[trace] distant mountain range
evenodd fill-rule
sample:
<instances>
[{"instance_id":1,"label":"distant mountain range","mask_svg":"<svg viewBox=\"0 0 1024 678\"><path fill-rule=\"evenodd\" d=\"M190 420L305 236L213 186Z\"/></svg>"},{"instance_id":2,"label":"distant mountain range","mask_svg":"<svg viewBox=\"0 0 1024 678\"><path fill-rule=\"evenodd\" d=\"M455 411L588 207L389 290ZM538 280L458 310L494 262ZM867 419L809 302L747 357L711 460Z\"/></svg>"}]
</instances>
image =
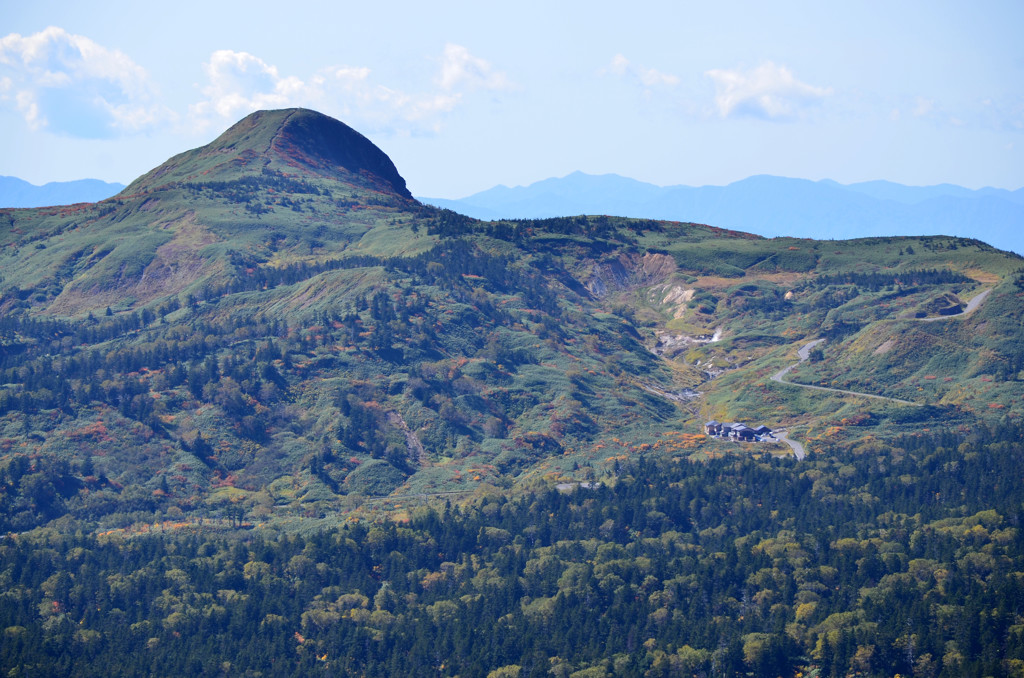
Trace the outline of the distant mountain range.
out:
<instances>
[{"instance_id":1,"label":"distant mountain range","mask_svg":"<svg viewBox=\"0 0 1024 678\"><path fill-rule=\"evenodd\" d=\"M842 239L872 236L918 235L951 235L976 238L1000 248L1024 254L1024 188L1013 191L990 188L973 190L949 184L916 188L882 180L845 185L829 180L813 181L764 175L750 177L725 186L657 186L613 174L593 175L576 172L565 177L548 179L523 187L500 186L457 200L418 198L427 203L480 219L515 218L540 218L586 214L600 214L704 223L772 237L783 236Z\"/></svg>"},{"instance_id":2,"label":"distant mountain range","mask_svg":"<svg viewBox=\"0 0 1024 678\"><path fill-rule=\"evenodd\" d=\"M126 186L118 183L110 183L95 179L86 179L63 182L51 182L41 186L35 185L15 177L0 176L0 208L5 207L27 208L100 201L119 193Z\"/></svg>"},{"instance_id":3,"label":"distant mountain range","mask_svg":"<svg viewBox=\"0 0 1024 678\"><path fill-rule=\"evenodd\" d=\"M576 172L561 178L552 178L512 188L501 185L458 200L420 197L420 201L480 219L539 218L585 214L600 214L704 223L770 237L780 236L843 239L874 236L915 235L949 235L976 238L1003 249L1024 255L1024 189L1011 190L988 188L974 190L951 184L919 187L884 181L871 181L846 185L830 180L813 181L760 174L725 186L658 186L614 174L594 175ZM0 176L0 207L37 207L101 201L124 190L123 184L90 179L35 185L15 177Z\"/></svg>"}]
</instances>

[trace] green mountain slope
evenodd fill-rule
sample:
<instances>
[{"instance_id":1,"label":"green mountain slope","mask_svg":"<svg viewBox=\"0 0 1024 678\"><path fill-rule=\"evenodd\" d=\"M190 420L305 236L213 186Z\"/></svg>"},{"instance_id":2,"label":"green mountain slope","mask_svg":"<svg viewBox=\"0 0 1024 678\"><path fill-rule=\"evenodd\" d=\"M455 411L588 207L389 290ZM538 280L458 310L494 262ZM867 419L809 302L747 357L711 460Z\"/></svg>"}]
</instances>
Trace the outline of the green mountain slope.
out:
<instances>
[{"instance_id":1,"label":"green mountain slope","mask_svg":"<svg viewBox=\"0 0 1024 678\"><path fill-rule=\"evenodd\" d=\"M318 518L333 521L365 504L391 509L413 497L608 478L628 459L648 452L681 458L789 452L782 444L743 445L703 437L701 423L711 418L790 426L815 455L834 445L1021 415L1021 259L973 240L943 237L821 241L763 238L702 225L594 216L484 223L415 202L388 157L352 129L310 110L253 113L209 145L174 157L102 204L0 212L0 529L18 531L60 520L117 528L158 517L217 518L286 525ZM828 338L822 354L792 372L793 380L915 401L920 407L777 384L769 377L796 359L796 348L816 337ZM971 315L926 323L986 290L992 292Z\"/></svg>"},{"instance_id":2,"label":"green mountain slope","mask_svg":"<svg viewBox=\"0 0 1024 678\"><path fill-rule=\"evenodd\" d=\"M316 176L362 186L370 190L393 193L405 198L411 198L404 181L389 158L366 138L343 123L313 111L302 109L287 109L274 111L262 111L249 115L208 145L176 156L130 184L121 194L127 196L155 191L185 182L201 182L212 175L216 180L225 181L267 174L266 170Z\"/></svg>"}]
</instances>

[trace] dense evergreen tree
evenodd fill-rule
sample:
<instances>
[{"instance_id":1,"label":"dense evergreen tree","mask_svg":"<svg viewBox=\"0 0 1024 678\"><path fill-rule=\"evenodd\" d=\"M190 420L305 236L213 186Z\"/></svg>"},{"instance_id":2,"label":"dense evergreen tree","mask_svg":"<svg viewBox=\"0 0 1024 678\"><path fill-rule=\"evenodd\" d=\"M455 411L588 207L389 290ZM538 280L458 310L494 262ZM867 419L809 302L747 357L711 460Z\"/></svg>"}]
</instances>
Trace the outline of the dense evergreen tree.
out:
<instances>
[{"instance_id":1,"label":"dense evergreen tree","mask_svg":"<svg viewBox=\"0 0 1024 678\"><path fill-rule=\"evenodd\" d=\"M0 625L4 630L0 668L90 676L221 672L295 676L320 670L340 675L486 675L502 667L520 666L520 675L724 675L790 675L817 667L821 675L1007 675L1024 666L1024 582L1020 484L992 482L1013 477L1024 461L1021 426L1007 425L968 435L908 436L884 451L890 468L880 473L875 454L833 450L831 460L813 464L728 458L692 464L640 457L627 461L614 484L565 492L550 490L416 510L405 524L384 519L306 535L280 535L235 531L99 536L44 531L0 542ZM22 464L3 469L3 484L30 486L24 511L47 511L67 490L68 470Z\"/></svg>"}]
</instances>

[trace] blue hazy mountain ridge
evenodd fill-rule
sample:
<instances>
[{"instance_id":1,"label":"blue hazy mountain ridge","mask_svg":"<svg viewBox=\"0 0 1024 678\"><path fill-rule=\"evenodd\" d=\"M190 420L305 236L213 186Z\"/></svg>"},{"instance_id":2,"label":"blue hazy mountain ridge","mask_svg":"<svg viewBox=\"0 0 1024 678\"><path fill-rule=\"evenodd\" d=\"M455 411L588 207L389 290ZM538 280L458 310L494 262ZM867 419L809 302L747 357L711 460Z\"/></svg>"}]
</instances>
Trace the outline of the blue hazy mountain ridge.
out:
<instances>
[{"instance_id":1,"label":"blue hazy mountain ridge","mask_svg":"<svg viewBox=\"0 0 1024 678\"><path fill-rule=\"evenodd\" d=\"M542 218L583 214L600 214L704 223L770 237L785 236L825 239L845 239L874 236L925 235L950 235L979 239L1001 249L1024 253L1024 190L985 188L974 190L950 184L922 187L908 186L886 181L872 181L846 185L830 180L813 181L764 175L753 176L725 186L658 186L613 174L593 175L576 172L565 177L542 180L528 186L511 188L500 186L457 200L418 198L422 201L481 219L512 218Z\"/></svg>"},{"instance_id":2,"label":"blue hazy mountain ridge","mask_svg":"<svg viewBox=\"0 0 1024 678\"><path fill-rule=\"evenodd\" d=\"M96 202L114 196L124 188L123 184L106 182L95 179L86 179L63 182L52 182L39 186L15 177L0 176L0 208L27 208L74 204L84 202Z\"/></svg>"}]
</instances>

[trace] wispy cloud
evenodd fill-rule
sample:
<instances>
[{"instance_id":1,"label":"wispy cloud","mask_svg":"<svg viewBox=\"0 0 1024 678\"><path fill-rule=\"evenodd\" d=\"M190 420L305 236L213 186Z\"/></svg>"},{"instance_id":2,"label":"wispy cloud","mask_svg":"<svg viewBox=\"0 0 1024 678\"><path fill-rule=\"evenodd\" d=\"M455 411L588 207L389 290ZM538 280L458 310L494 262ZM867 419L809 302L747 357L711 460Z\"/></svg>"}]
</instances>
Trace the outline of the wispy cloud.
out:
<instances>
[{"instance_id":1,"label":"wispy cloud","mask_svg":"<svg viewBox=\"0 0 1024 678\"><path fill-rule=\"evenodd\" d=\"M915 100L915 104L913 114L916 117L924 117L929 115L935 111L935 101L918 95Z\"/></svg>"},{"instance_id":2,"label":"wispy cloud","mask_svg":"<svg viewBox=\"0 0 1024 678\"><path fill-rule=\"evenodd\" d=\"M673 87L679 84L680 80L677 76L650 68L646 68L632 63L623 54L618 54L613 57L610 65L601 71L602 74L609 74L632 80L648 88L655 87Z\"/></svg>"},{"instance_id":3,"label":"wispy cloud","mask_svg":"<svg viewBox=\"0 0 1024 678\"><path fill-rule=\"evenodd\" d=\"M959 128L985 130L1000 132L1024 132L1024 98L1001 93L996 96L991 96L975 100L956 99L944 100L922 95L906 96L899 99L890 119L894 121L903 120L910 124L925 125L941 128Z\"/></svg>"},{"instance_id":4,"label":"wispy cloud","mask_svg":"<svg viewBox=\"0 0 1024 678\"><path fill-rule=\"evenodd\" d=\"M155 90L145 70L120 51L106 48L83 36L72 34L59 27L51 27L29 36L13 33L0 38L0 104L17 108L30 128L85 138L104 138L128 131L138 131L174 116L157 102Z\"/></svg>"},{"instance_id":5,"label":"wispy cloud","mask_svg":"<svg viewBox=\"0 0 1024 678\"><path fill-rule=\"evenodd\" d=\"M437 82L444 91L452 91L458 89L476 89L499 90L510 89L512 85L504 73L495 70L491 64L483 59L473 56L465 47L450 43L444 47L441 63L441 67Z\"/></svg>"},{"instance_id":6,"label":"wispy cloud","mask_svg":"<svg viewBox=\"0 0 1024 678\"><path fill-rule=\"evenodd\" d=\"M746 71L738 69L731 70L717 69L707 71L706 75L713 80L715 87L715 104L721 117L748 116L766 119L787 119L795 117L804 109L817 104L832 93L831 88L815 86L798 81L788 68L766 61L757 67Z\"/></svg>"},{"instance_id":7,"label":"wispy cloud","mask_svg":"<svg viewBox=\"0 0 1024 678\"><path fill-rule=\"evenodd\" d=\"M346 65L323 68L307 77L281 74L277 67L249 53L221 50L214 53L204 68L208 81L202 91L205 98L191 107L192 117L198 127L235 119L254 110L292 106L309 106L365 127L422 132L439 129L442 115L452 111L462 102L465 94L474 90L507 90L512 86L506 75L459 45L447 44L441 54L439 70L429 91L410 93L373 81L372 72L368 67Z\"/></svg>"}]
</instances>

